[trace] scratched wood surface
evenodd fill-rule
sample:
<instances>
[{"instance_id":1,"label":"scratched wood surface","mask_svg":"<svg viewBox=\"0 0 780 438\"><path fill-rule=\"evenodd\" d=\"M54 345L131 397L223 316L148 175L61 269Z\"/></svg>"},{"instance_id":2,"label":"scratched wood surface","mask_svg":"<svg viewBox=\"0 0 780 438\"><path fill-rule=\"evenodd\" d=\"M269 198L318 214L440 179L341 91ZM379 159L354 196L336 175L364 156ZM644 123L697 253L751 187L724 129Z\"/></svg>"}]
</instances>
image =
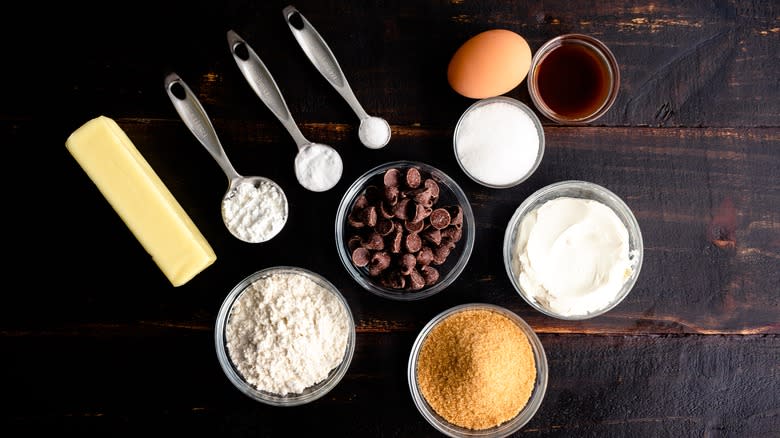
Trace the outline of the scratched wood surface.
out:
<instances>
[{"instance_id":1,"label":"scratched wood surface","mask_svg":"<svg viewBox=\"0 0 780 438\"><path fill-rule=\"evenodd\" d=\"M0 137L10 153L7 175L30 169L30 177L6 177L7 218L11 284L0 307L0 366L4 400L0 425L14 436L70 431L97 436L159 433L275 436L329 434L348 436L437 436L412 404L404 368L415 336L429 319L453 305L478 301L502 305L520 314L540 335L550 362L550 384L541 409L516 436L780 436L780 303L780 7L774 2L509 2L489 1L366 2L304 1L294 4L328 41L365 109L390 120L394 137L389 147L375 152L358 144L355 115L306 60L281 18L282 2L171 2L95 11L78 4L55 5L33 29L26 27L36 5L23 5L2 33L6 60L0 77L6 85L0 108ZM568 32L588 33L602 39L616 54L623 75L618 100L607 115L588 127L557 126L545 121L546 153L539 170L525 183L512 189L490 190L472 183L457 167L450 144L455 121L471 102L449 90L445 74L448 58L463 41L480 31L499 27L513 29L527 38L533 51L549 38ZM247 274L271 265L295 265L320 272L342 290L357 321L357 352L345 379L326 397L306 406L281 409L255 403L234 389L219 368L213 348L214 319L225 294ZM429 162L457 179L475 208L478 229L474 255L457 281L443 293L415 303L398 303L370 295L351 280L337 258L332 237L336 206L347 186L368 168L397 158ZM616 192L633 209L644 235L645 257L639 280L626 300L604 316L577 323L551 319L533 310L513 291L502 264L501 248L506 222L525 197L549 183L569 179L591 180ZM65 149L64 140L80 124L102 113L118 121L214 247L219 261L181 288L172 288ZM228 235L218 210L227 183L219 168L181 123L162 89L162 79L174 70L198 93L239 173L266 175L282 185L290 201L290 220L279 236L262 245L246 245ZM335 189L316 195L297 186L292 165L296 150L289 136L250 90L229 55L224 33L232 27L251 43L272 72L305 136L336 146L344 160L344 176ZM531 104L524 84L507 94ZM21 193L8 190L24 182L31 185Z\"/></svg>"}]
</instances>

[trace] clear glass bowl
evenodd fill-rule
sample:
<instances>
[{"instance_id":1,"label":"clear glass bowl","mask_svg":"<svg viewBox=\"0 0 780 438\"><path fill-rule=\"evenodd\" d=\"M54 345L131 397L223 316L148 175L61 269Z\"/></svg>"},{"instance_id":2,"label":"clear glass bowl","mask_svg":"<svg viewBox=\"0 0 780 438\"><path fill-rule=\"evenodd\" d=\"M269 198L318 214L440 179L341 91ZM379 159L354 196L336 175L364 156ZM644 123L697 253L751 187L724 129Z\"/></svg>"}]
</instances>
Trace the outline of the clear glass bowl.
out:
<instances>
[{"instance_id":1,"label":"clear glass bowl","mask_svg":"<svg viewBox=\"0 0 780 438\"><path fill-rule=\"evenodd\" d=\"M626 297L633 287L639 275L643 259L643 242L639 225L631 209L615 194L602 186L584 181L571 180L555 183L547 186L530 195L516 210L509 222L506 230L503 245L503 256L505 268L512 284L521 297L531 306L542 313L557 318L567 320L580 320L592 318L604 314L616 306ZM515 242L520 225L527 214L539 207L546 202L561 197L569 197L593 200L597 201L611 208L628 230L629 242L629 251L633 258L633 271L609 305L597 311L579 315L563 315L555 312L545 307L534 298L532 294L523 289L518 278L519 272L516 267L516 257L514 253Z\"/></svg>"},{"instance_id":2,"label":"clear glass bowl","mask_svg":"<svg viewBox=\"0 0 780 438\"><path fill-rule=\"evenodd\" d=\"M218 360L225 374L232 384L244 394L257 401L276 406L295 406L311 402L325 395L339 383L346 373L350 365L354 352L356 339L354 320L348 303L336 287L320 275L302 268L286 266L278 266L260 270L250 275L237 284L226 297L221 306L216 320L215 333L215 341ZM228 352L225 333L232 306L246 289L254 281L275 273L290 273L305 276L334 294L342 304L348 317L348 336L347 345L344 356L340 364L330 372L324 380L309 387L299 394L293 394L281 395L259 390L244 379L234 365L231 360Z\"/></svg>"},{"instance_id":3,"label":"clear glass bowl","mask_svg":"<svg viewBox=\"0 0 780 438\"><path fill-rule=\"evenodd\" d=\"M499 189L513 187L525 181L536 171L542 160L545 150L545 136L543 127L538 117L531 108L519 101L513 98L505 96L497 96L476 101L467 108L461 116L456 124L453 136L453 149L456 160L464 173L471 179L479 184L490 188ZM471 112L476 109L497 102L502 102L510 104L520 109L530 117L538 133L539 139L538 153L534 163L527 173L514 181L507 184L499 185L492 184L481 180L471 173L462 163L458 153L458 145L457 141L464 118Z\"/></svg>"},{"instance_id":4,"label":"clear glass bowl","mask_svg":"<svg viewBox=\"0 0 780 438\"><path fill-rule=\"evenodd\" d=\"M436 316L425 325L417 337L412 348L407 369L407 377L412 397L417 408L422 415L432 426L445 435L456 438L470 437L493 438L505 437L519 430L530 421L540 406L545 395L548 381L548 366L545 351L538 337L531 327L515 313L505 308L491 304L477 303L470 303L456 306L442 312ZM452 424L435 412L422 394L417 379L417 364L421 348L427 336L437 325L451 315L468 310L486 310L498 313L508 318L518 326L528 339L533 352L536 370L536 381L530 397L524 408L512 419L496 427L480 430L469 429Z\"/></svg>"},{"instance_id":5,"label":"clear glass bowl","mask_svg":"<svg viewBox=\"0 0 780 438\"><path fill-rule=\"evenodd\" d=\"M620 72L616 58L609 48L601 41L593 37L582 34L564 34L549 40L540 47L533 56L527 79L528 90L533 103L538 110L547 118L559 124L585 124L597 120L609 110L615 101L619 90L620 80ZM609 82L609 90L606 98L599 107L589 114L576 118L571 117L557 113L544 102L538 87L538 71L540 65L553 50L565 45L577 45L588 49L597 56L606 68ZM576 70L571 71L575 74Z\"/></svg>"},{"instance_id":6,"label":"clear glass bowl","mask_svg":"<svg viewBox=\"0 0 780 438\"><path fill-rule=\"evenodd\" d=\"M375 294L389 299L410 301L429 297L441 291L450 285L464 269L470 257L473 248L475 236L475 226L472 208L465 194L457 183L441 170L422 162L404 161L394 161L377 166L360 176L348 189L340 201L335 220L335 237L338 254L344 266L353 279L365 289ZM434 284L415 291L383 287L373 277L369 276L367 267L359 268L353 264L348 246L349 232L347 222L347 216L351 211L357 197L365 191L366 187L378 179L381 184L381 178L385 171L392 168L405 169L416 166L424 176L428 175L438 183L440 190L439 200L435 206L459 205L463 212L462 236L444 263L436 267L440 274L439 280Z\"/></svg>"}]
</instances>

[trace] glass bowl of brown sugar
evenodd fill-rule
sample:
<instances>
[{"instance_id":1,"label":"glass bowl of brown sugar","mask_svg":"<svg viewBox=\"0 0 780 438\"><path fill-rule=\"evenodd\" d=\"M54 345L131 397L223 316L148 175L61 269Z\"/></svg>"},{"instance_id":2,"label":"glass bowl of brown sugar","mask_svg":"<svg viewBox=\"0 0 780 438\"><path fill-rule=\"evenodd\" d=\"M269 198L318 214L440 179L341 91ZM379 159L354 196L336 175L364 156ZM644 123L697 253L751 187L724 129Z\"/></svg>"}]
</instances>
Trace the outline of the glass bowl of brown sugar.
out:
<instances>
[{"instance_id":1,"label":"glass bowl of brown sugar","mask_svg":"<svg viewBox=\"0 0 780 438\"><path fill-rule=\"evenodd\" d=\"M479 302L452 307L433 318L421 331L413 345L408 364L407 377L413 400L420 413L438 431L450 437L505 437L521 429L536 413L545 395L548 377L547 359L541 342L530 326L514 312L499 306Z\"/></svg>"}]
</instances>

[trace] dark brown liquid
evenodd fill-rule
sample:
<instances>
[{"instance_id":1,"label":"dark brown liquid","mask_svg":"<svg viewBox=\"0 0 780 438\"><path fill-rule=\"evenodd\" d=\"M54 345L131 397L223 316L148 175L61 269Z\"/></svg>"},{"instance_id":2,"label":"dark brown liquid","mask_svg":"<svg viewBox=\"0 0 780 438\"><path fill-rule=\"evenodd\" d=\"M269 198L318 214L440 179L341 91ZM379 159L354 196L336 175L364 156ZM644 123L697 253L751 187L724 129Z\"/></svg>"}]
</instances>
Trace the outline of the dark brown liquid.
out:
<instances>
[{"instance_id":1,"label":"dark brown liquid","mask_svg":"<svg viewBox=\"0 0 780 438\"><path fill-rule=\"evenodd\" d=\"M591 115L599 110L605 103L609 95L611 84L608 66L603 58L591 48L578 44L563 44L550 52L539 64L535 72L539 95L544 103L554 112L566 119L580 119Z\"/></svg>"}]
</instances>

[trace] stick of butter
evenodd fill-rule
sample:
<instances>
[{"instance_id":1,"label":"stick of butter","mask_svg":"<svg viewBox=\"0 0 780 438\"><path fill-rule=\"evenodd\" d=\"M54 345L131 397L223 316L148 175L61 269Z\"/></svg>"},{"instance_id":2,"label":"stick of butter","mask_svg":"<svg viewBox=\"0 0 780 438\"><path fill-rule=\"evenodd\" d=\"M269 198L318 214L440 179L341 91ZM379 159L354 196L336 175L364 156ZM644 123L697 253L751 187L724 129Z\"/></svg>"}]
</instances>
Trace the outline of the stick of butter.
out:
<instances>
[{"instance_id":1,"label":"stick of butter","mask_svg":"<svg viewBox=\"0 0 780 438\"><path fill-rule=\"evenodd\" d=\"M172 284L176 286L183 285L214 262L216 256L209 244L183 209L122 129L111 118L100 116L89 121L72 133L66 141L66 147Z\"/></svg>"}]
</instances>

